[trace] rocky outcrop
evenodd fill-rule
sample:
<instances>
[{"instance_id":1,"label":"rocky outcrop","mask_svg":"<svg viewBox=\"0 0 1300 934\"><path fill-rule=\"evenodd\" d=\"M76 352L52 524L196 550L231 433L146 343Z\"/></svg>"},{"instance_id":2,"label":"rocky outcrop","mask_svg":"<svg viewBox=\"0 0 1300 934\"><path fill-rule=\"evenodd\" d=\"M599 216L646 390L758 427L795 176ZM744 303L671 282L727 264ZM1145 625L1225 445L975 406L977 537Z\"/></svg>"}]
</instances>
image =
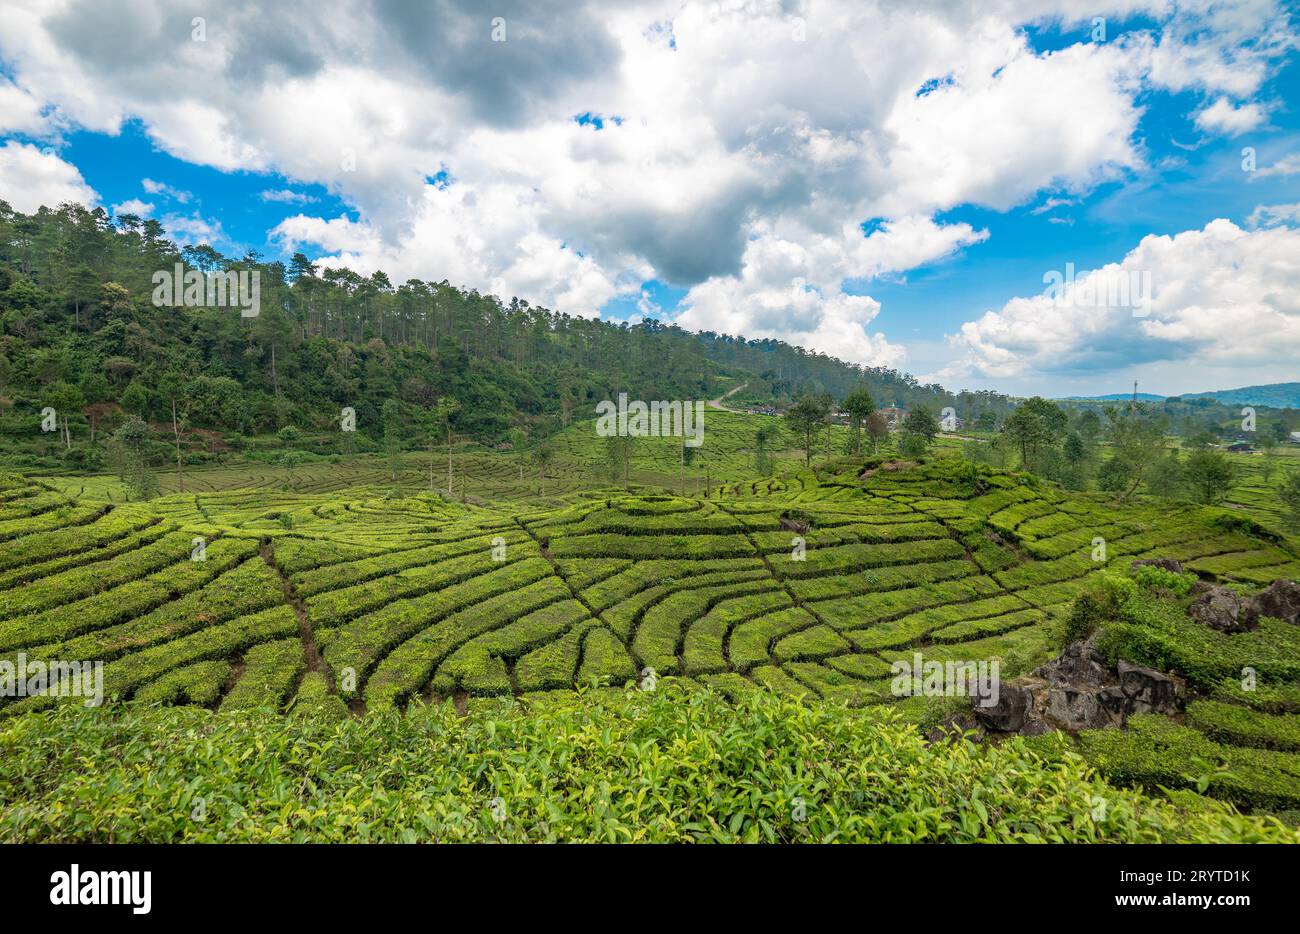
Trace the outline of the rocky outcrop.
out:
<instances>
[{"instance_id":1,"label":"rocky outcrop","mask_svg":"<svg viewBox=\"0 0 1300 934\"><path fill-rule=\"evenodd\" d=\"M1133 664L1121 659L1117 663L1119 685L1125 699L1124 716L1140 713L1172 713L1182 708L1183 685L1170 676L1150 668Z\"/></svg>"},{"instance_id":2,"label":"rocky outcrop","mask_svg":"<svg viewBox=\"0 0 1300 934\"><path fill-rule=\"evenodd\" d=\"M1244 600L1228 587L1217 586L1202 594L1194 600L1188 609L1188 615L1197 622L1224 633L1237 633L1249 631L1258 628L1259 612L1251 601Z\"/></svg>"},{"instance_id":3,"label":"rocky outcrop","mask_svg":"<svg viewBox=\"0 0 1300 934\"><path fill-rule=\"evenodd\" d=\"M1247 601L1258 615L1276 618L1292 625L1300 625L1300 584L1290 580L1278 579L1262 592L1252 597Z\"/></svg>"},{"instance_id":4,"label":"rocky outcrop","mask_svg":"<svg viewBox=\"0 0 1300 934\"><path fill-rule=\"evenodd\" d=\"M972 711L977 720L988 729L1000 732L1019 732L1034 713L1034 696L1027 687L1007 685L1001 687L996 703L984 707L977 699L973 705Z\"/></svg>"},{"instance_id":5,"label":"rocky outcrop","mask_svg":"<svg viewBox=\"0 0 1300 934\"><path fill-rule=\"evenodd\" d=\"M1055 729L1070 731L1124 726L1128 717L1138 713L1174 714L1182 710L1186 687L1179 678L1120 659L1113 669L1104 654L1088 639L1069 644L1060 655L1017 684L1001 686L997 704L983 708L977 700L973 701L970 716L980 729L991 734L1037 735Z\"/></svg>"}]
</instances>

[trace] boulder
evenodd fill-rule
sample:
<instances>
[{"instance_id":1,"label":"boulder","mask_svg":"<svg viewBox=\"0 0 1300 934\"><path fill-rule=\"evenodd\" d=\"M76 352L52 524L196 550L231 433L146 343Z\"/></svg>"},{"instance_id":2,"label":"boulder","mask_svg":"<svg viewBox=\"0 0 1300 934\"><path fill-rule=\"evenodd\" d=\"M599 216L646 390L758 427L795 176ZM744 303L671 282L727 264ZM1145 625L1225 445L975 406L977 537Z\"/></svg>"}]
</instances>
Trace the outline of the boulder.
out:
<instances>
[{"instance_id":1,"label":"boulder","mask_svg":"<svg viewBox=\"0 0 1300 934\"><path fill-rule=\"evenodd\" d=\"M1134 569L1141 566L1155 566L1174 573L1179 574L1183 573L1183 567L1180 561L1170 558L1135 559L1131 565Z\"/></svg>"},{"instance_id":2,"label":"boulder","mask_svg":"<svg viewBox=\"0 0 1300 934\"><path fill-rule=\"evenodd\" d=\"M1180 688L1172 678L1153 669L1133 664L1120 658L1117 665L1119 684L1123 696L1127 701L1124 711L1125 715L1136 713L1173 713L1179 709Z\"/></svg>"},{"instance_id":3,"label":"boulder","mask_svg":"<svg viewBox=\"0 0 1300 934\"><path fill-rule=\"evenodd\" d=\"M1300 584L1290 580L1280 579L1275 581L1266 589L1245 602L1260 616L1265 616L1279 619L1292 625L1300 625Z\"/></svg>"},{"instance_id":4,"label":"boulder","mask_svg":"<svg viewBox=\"0 0 1300 934\"><path fill-rule=\"evenodd\" d=\"M1258 610L1248 603L1243 601L1235 592L1226 587L1217 586L1197 598L1189 607L1188 613L1191 618L1215 630L1226 633L1237 633L1249 631L1258 627Z\"/></svg>"},{"instance_id":5,"label":"boulder","mask_svg":"<svg viewBox=\"0 0 1300 934\"><path fill-rule=\"evenodd\" d=\"M1106 657L1088 640L1079 640L1068 645L1057 658L1036 670L1035 674L1053 684L1067 684L1078 688L1089 687L1094 688L1102 686L1110 677Z\"/></svg>"},{"instance_id":6,"label":"boulder","mask_svg":"<svg viewBox=\"0 0 1300 934\"><path fill-rule=\"evenodd\" d=\"M1053 728L1075 731L1123 726L1130 715L1137 713L1174 714L1181 710L1185 691L1181 679L1121 659L1113 669L1106 656L1088 639L1069 644L1057 658L1037 669L1032 677L1016 685L1002 685L998 703L990 708L981 708L975 700L970 711L981 725L992 732L1018 732L1024 735L1037 735Z\"/></svg>"},{"instance_id":7,"label":"boulder","mask_svg":"<svg viewBox=\"0 0 1300 934\"><path fill-rule=\"evenodd\" d=\"M1080 690L1066 686L1052 686L1047 691L1047 715L1066 729L1072 731L1103 728L1112 725L1113 721L1111 714L1102 703L1098 692L1093 690Z\"/></svg>"},{"instance_id":8,"label":"boulder","mask_svg":"<svg viewBox=\"0 0 1300 934\"><path fill-rule=\"evenodd\" d=\"M978 721L989 729L1001 732L1017 732L1024 726L1034 707L1034 698L1030 688L1005 684L1000 686L996 703L988 706L983 706L980 698L972 698L972 712Z\"/></svg>"}]
</instances>

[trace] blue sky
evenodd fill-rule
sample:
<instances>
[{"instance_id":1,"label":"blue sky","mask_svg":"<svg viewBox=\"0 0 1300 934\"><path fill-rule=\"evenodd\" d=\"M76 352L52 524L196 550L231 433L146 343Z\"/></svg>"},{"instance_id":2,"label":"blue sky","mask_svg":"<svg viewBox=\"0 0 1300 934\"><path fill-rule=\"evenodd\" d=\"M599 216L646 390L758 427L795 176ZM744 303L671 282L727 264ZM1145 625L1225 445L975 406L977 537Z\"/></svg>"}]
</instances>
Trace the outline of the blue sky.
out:
<instances>
[{"instance_id":1,"label":"blue sky","mask_svg":"<svg viewBox=\"0 0 1300 934\"><path fill-rule=\"evenodd\" d=\"M1285 379L1300 339L1286 259L1300 214L1300 46L1284 5L1228 3L1214 13L1155 4L1147 15L1109 14L1102 44L1063 2L1060 16L930 12L919 24L859 3L761 11L647 2L610 15L595 4L565 18L560 5L537 4L509 43L477 37L474 5L453 4L463 28L377 7L370 22L267 38L277 15L245 2L166 62L148 57L160 37L188 36L188 19L151 21L150 6L119 0L93 7L71 0L61 16L24 1L0 16L0 192L11 203L65 196L158 217L178 240L285 259L297 249L324 263L452 282L576 313L630 320L649 313L687 327L780 338L860 362L897 367L954 387L1062 394L1119 391L1136 379L1156 393ZM1157 304L1148 321L1107 309L1065 312L1036 304L1048 270L1095 270L1110 262L1155 272ZM1260 173L1242 171L1242 148L1250 146ZM979 39L945 44L943 31ZM1153 234L1173 242L1137 250Z\"/></svg>"}]
</instances>

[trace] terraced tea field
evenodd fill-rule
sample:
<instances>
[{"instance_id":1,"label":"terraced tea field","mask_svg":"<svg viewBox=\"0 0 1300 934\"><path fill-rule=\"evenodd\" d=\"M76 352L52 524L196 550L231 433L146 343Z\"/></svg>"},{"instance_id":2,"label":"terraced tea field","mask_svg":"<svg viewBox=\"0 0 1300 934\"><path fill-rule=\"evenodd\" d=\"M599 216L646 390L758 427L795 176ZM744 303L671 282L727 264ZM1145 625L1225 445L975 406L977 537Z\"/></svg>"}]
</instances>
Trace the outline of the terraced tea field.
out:
<instances>
[{"instance_id":1,"label":"terraced tea field","mask_svg":"<svg viewBox=\"0 0 1300 934\"><path fill-rule=\"evenodd\" d=\"M586 490L559 508L537 509L466 505L426 496L268 494L260 491L167 496L144 505L83 502L35 482L9 477L0 491L0 651L11 658L104 660L108 695L227 708L249 705L385 707L419 696L530 694L591 684L620 685L649 669L706 683L734 698L760 686L860 705L892 701L888 663L919 649L932 658L1002 659L1004 678L1033 666L1059 647L1059 618L1088 577L1141 556L1170 556L1225 580L1260 582L1300 574L1294 547L1225 521L1228 511L1116 507L1102 499L1068 495L1017 477L941 460L925 467L859 479L851 472L818 482L808 473L722 486L709 498ZM53 704L49 697L8 702L3 714Z\"/></svg>"},{"instance_id":2,"label":"terraced tea field","mask_svg":"<svg viewBox=\"0 0 1300 934\"><path fill-rule=\"evenodd\" d=\"M430 489L431 467L434 490L446 491L447 463L445 449L432 452L401 454L396 474L386 458L376 455L318 458L291 469L273 461L187 468L182 479L173 470L162 470L157 477L164 493L195 492L266 491L272 493L329 493L367 488L416 494ZM453 453L453 498L468 500L509 503L522 500L558 505L574 500L582 491L623 483L621 468L614 469L609 463L603 439L596 436L591 419L575 422L552 439L553 457L543 481L529 451L458 450ZM701 495L712 485L755 476L754 435L761 426L774 433L769 453L777 474L802 466L803 454L782 430L782 419L709 409L704 447L695 450L691 464L682 469L680 439L668 437L637 438L631 446L628 485ZM115 474L79 475L41 477L42 481L77 497L119 503L128 500L124 483ZM847 429L837 425L831 430L830 451L838 456L848 440ZM958 442L940 438L940 448L956 453ZM893 442L881 446L881 454L893 452ZM825 457L825 440L818 446L817 455Z\"/></svg>"}]
</instances>

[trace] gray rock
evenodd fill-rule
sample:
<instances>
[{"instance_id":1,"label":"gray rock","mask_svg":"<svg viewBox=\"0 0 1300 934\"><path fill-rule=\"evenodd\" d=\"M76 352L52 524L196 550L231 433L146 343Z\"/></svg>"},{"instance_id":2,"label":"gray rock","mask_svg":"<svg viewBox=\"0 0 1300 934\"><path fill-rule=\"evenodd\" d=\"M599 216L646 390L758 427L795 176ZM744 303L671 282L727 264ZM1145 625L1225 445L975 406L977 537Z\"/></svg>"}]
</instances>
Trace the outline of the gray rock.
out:
<instances>
[{"instance_id":1,"label":"gray rock","mask_svg":"<svg viewBox=\"0 0 1300 934\"><path fill-rule=\"evenodd\" d=\"M1128 703L1125 709L1125 714L1154 712L1171 713L1178 710L1181 691L1175 681L1163 673L1119 659L1117 666L1121 690Z\"/></svg>"},{"instance_id":2,"label":"gray rock","mask_svg":"<svg viewBox=\"0 0 1300 934\"><path fill-rule=\"evenodd\" d=\"M1110 685L1097 692L1098 701L1111 717L1118 722L1122 722L1129 708L1129 699L1125 694L1121 686L1117 685Z\"/></svg>"},{"instance_id":3,"label":"gray rock","mask_svg":"<svg viewBox=\"0 0 1300 934\"><path fill-rule=\"evenodd\" d=\"M1279 619L1292 625L1300 625L1300 584L1290 580L1280 579L1275 581L1266 589L1245 602L1260 616L1266 616Z\"/></svg>"},{"instance_id":4,"label":"gray rock","mask_svg":"<svg viewBox=\"0 0 1300 934\"><path fill-rule=\"evenodd\" d=\"M1154 712L1172 714L1182 709L1183 685L1179 679L1121 659L1113 670L1104 655L1089 641L1078 641L1067 646L1057 658L1038 669L1035 673L1042 681L1030 683L1030 714L1025 724L1033 723L1035 709L1042 710L1046 725L1073 731L1122 726L1131 714Z\"/></svg>"},{"instance_id":5,"label":"gray rock","mask_svg":"<svg viewBox=\"0 0 1300 934\"><path fill-rule=\"evenodd\" d=\"M1191 618L1215 630L1226 633L1237 633L1249 631L1258 627L1259 612L1254 606L1242 601L1238 595L1227 587L1218 586L1213 588L1196 599L1189 607L1188 613Z\"/></svg>"},{"instance_id":6,"label":"gray rock","mask_svg":"<svg viewBox=\"0 0 1300 934\"><path fill-rule=\"evenodd\" d=\"M1035 674L1053 683L1064 683L1077 687L1101 687L1110 677L1106 657L1090 641L1080 640L1068 645L1057 658L1036 670Z\"/></svg>"},{"instance_id":7,"label":"gray rock","mask_svg":"<svg viewBox=\"0 0 1300 934\"><path fill-rule=\"evenodd\" d=\"M1047 715L1070 731L1105 728L1114 722L1111 714L1102 704L1098 692L1093 690L1080 690L1066 686L1052 686L1047 693Z\"/></svg>"},{"instance_id":8,"label":"gray rock","mask_svg":"<svg viewBox=\"0 0 1300 934\"><path fill-rule=\"evenodd\" d=\"M1026 687L1005 684L1000 687L999 695L996 703L989 706L981 706L980 698L972 698L972 712L978 721L991 730L1002 732L1016 732L1022 728L1033 709L1033 693Z\"/></svg>"}]
</instances>

